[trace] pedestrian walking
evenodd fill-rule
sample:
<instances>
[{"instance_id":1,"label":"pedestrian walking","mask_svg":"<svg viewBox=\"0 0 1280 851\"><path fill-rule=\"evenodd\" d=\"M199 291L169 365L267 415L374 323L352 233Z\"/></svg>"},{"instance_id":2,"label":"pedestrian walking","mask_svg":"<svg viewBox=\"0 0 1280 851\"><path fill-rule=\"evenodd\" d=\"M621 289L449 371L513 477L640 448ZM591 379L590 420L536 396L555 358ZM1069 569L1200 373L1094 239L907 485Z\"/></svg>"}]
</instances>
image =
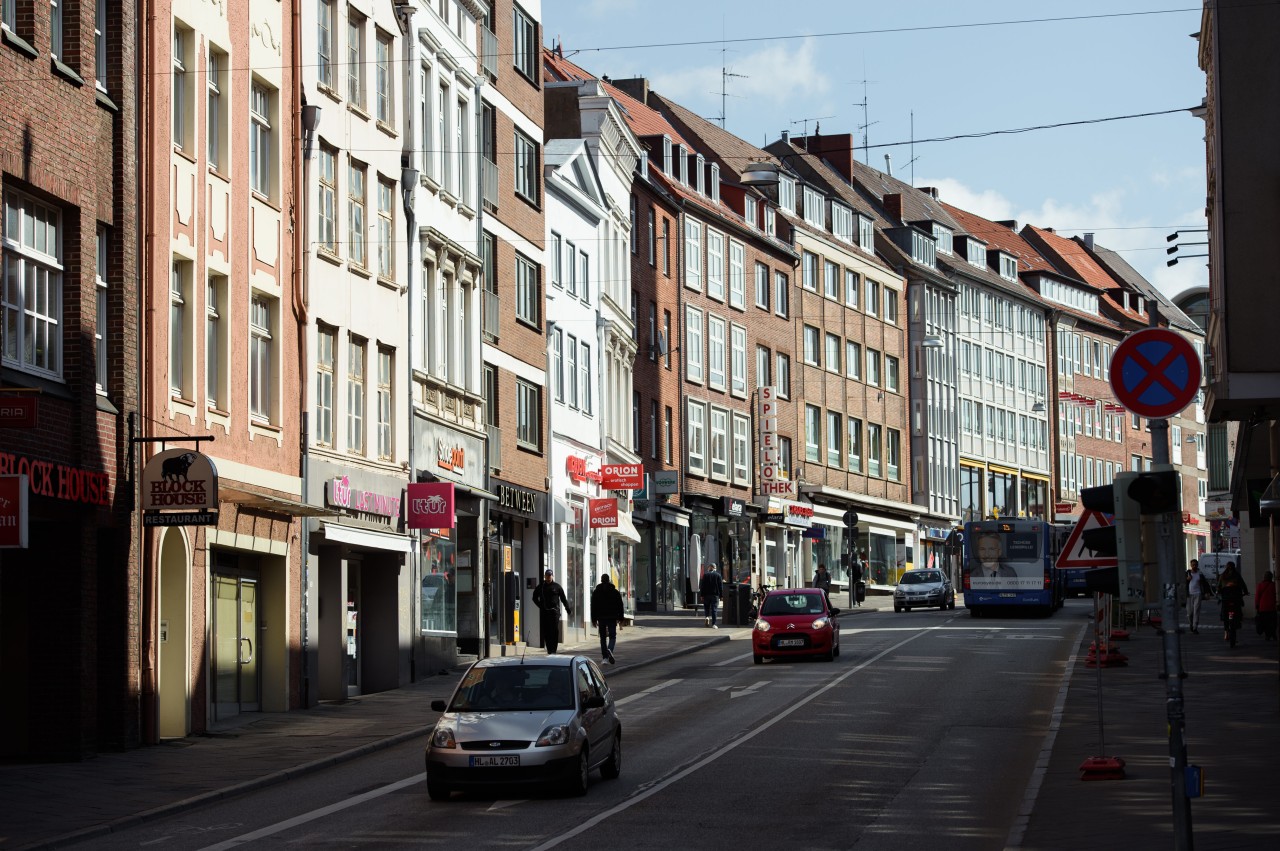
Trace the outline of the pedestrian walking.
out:
<instances>
[{"instance_id":1,"label":"pedestrian walking","mask_svg":"<svg viewBox=\"0 0 1280 851\"><path fill-rule=\"evenodd\" d=\"M813 578L813 586L822 589L828 606L830 606L831 576L826 567L825 563L820 563L818 566Z\"/></svg>"},{"instance_id":2,"label":"pedestrian walking","mask_svg":"<svg viewBox=\"0 0 1280 851\"><path fill-rule=\"evenodd\" d=\"M1198 634L1199 630L1201 606L1204 599L1212 596L1208 581L1200 571L1197 559L1192 559L1190 563L1191 566L1187 574L1186 607L1190 634Z\"/></svg>"},{"instance_id":3,"label":"pedestrian walking","mask_svg":"<svg viewBox=\"0 0 1280 851\"><path fill-rule=\"evenodd\" d=\"M558 647L562 603L566 612L571 615L572 610L568 603L563 589L554 579L554 571L549 568L545 571L543 580L535 589L532 596L533 604L541 611L539 620L543 646L549 655L557 652Z\"/></svg>"},{"instance_id":4,"label":"pedestrian walking","mask_svg":"<svg viewBox=\"0 0 1280 851\"><path fill-rule=\"evenodd\" d=\"M851 597L852 605L856 607L861 605L859 598L859 593L863 575L862 566L855 553L850 564L850 570L849 574L850 578Z\"/></svg>"},{"instance_id":5,"label":"pedestrian walking","mask_svg":"<svg viewBox=\"0 0 1280 851\"><path fill-rule=\"evenodd\" d=\"M705 622L710 628L718 629L717 621L719 602L723 594L723 581L717 568L713 563L704 574L700 582L699 592L701 596L704 608Z\"/></svg>"},{"instance_id":6,"label":"pedestrian walking","mask_svg":"<svg viewBox=\"0 0 1280 851\"><path fill-rule=\"evenodd\" d=\"M1236 645L1235 634L1243 613L1243 598L1249 594L1246 584L1236 568L1233 562L1227 562L1219 578L1217 592L1220 603L1220 612L1224 627L1224 640L1230 640L1232 648Z\"/></svg>"},{"instance_id":7,"label":"pedestrian walking","mask_svg":"<svg viewBox=\"0 0 1280 851\"><path fill-rule=\"evenodd\" d=\"M1256 588L1256 630L1265 640L1272 641L1276 639L1277 631L1277 609L1276 586L1272 572L1268 570Z\"/></svg>"},{"instance_id":8,"label":"pedestrian walking","mask_svg":"<svg viewBox=\"0 0 1280 851\"><path fill-rule=\"evenodd\" d=\"M616 643L617 631L625 615L623 600L619 591L612 583L609 573L603 573L600 582L592 592L591 601L591 622L597 629L600 641L602 661L617 664L613 652Z\"/></svg>"}]
</instances>

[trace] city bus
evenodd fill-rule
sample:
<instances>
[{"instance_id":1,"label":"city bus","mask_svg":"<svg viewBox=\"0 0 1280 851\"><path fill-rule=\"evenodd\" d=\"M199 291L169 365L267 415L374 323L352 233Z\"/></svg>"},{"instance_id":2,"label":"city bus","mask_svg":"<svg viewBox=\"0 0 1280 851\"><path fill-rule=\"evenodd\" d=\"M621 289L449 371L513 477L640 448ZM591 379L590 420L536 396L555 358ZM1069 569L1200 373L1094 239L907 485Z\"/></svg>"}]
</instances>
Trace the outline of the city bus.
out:
<instances>
[{"instance_id":1,"label":"city bus","mask_svg":"<svg viewBox=\"0 0 1280 851\"><path fill-rule=\"evenodd\" d=\"M1063 540L1049 522L1032 519L1008 519L965 523L964 528L964 563L962 569L962 585L965 606L973 617L1019 610L1031 611L1047 616L1063 604L1065 593L1064 575L1054 566Z\"/></svg>"}]
</instances>

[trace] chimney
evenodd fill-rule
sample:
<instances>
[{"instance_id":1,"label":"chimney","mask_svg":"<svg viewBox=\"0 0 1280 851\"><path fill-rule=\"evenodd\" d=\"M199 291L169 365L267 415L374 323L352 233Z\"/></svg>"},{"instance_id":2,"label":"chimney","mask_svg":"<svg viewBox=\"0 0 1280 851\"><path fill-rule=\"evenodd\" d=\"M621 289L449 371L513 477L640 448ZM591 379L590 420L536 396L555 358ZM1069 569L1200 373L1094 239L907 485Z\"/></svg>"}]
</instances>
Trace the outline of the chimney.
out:
<instances>
[{"instance_id":1,"label":"chimney","mask_svg":"<svg viewBox=\"0 0 1280 851\"><path fill-rule=\"evenodd\" d=\"M815 136L797 140L797 144L803 143L808 152L825 160L841 174L847 182L853 183L854 141L851 134L839 134L824 136L818 135L815 127Z\"/></svg>"},{"instance_id":2,"label":"chimney","mask_svg":"<svg viewBox=\"0 0 1280 851\"><path fill-rule=\"evenodd\" d=\"M892 176L892 171L891 154L886 152L885 157L885 173L890 176Z\"/></svg>"},{"instance_id":3,"label":"chimney","mask_svg":"<svg viewBox=\"0 0 1280 851\"><path fill-rule=\"evenodd\" d=\"M902 221L902 195L899 193L888 193L883 196L882 203L888 215L893 219L898 221Z\"/></svg>"},{"instance_id":4,"label":"chimney","mask_svg":"<svg viewBox=\"0 0 1280 851\"><path fill-rule=\"evenodd\" d=\"M643 104L648 105L649 85L647 78L641 77L626 79L614 80L612 84L626 94L632 97Z\"/></svg>"},{"instance_id":5,"label":"chimney","mask_svg":"<svg viewBox=\"0 0 1280 851\"><path fill-rule=\"evenodd\" d=\"M922 187L918 190L929 195L935 200L939 200L939 191L937 187Z\"/></svg>"},{"instance_id":6,"label":"chimney","mask_svg":"<svg viewBox=\"0 0 1280 851\"><path fill-rule=\"evenodd\" d=\"M1001 225L1010 229L1010 230L1017 231L1018 229L1016 220L998 220L994 223Z\"/></svg>"},{"instance_id":7,"label":"chimney","mask_svg":"<svg viewBox=\"0 0 1280 851\"><path fill-rule=\"evenodd\" d=\"M1085 233L1083 236L1083 243L1086 249L1091 252L1093 251L1095 246L1093 233Z\"/></svg>"},{"instance_id":8,"label":"chimney","mask_svg":"<svg viewBox=\"0 0 1280 851\"><path fill-rule=\"evenodd\" d=\"M790 130L783 130L781 133L781 140L784 145L790 145L791 141L790 136Z\"/></svg>"}]
</instances>

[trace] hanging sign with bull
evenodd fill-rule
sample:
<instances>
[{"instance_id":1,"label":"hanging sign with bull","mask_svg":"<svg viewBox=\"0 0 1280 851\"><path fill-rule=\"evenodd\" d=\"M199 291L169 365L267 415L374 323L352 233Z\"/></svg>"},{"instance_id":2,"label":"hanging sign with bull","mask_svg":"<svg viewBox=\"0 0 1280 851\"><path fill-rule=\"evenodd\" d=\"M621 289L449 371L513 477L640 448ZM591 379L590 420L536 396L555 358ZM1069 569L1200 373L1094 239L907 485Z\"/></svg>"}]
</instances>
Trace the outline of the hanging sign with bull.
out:
<instances>
[{"instance_id":1,"label":"hanging sign with bull","mask_svg":"<svg viewBox=\"0 0 1280 851\"><path fill-rule=\"evenodd\" d=\"M206 525L217 524L218 482L216 468L207 456L189 449L172 449L160 452L151 458L143 468L141 500L145 526Z\"/></svg>"}]
</instances>

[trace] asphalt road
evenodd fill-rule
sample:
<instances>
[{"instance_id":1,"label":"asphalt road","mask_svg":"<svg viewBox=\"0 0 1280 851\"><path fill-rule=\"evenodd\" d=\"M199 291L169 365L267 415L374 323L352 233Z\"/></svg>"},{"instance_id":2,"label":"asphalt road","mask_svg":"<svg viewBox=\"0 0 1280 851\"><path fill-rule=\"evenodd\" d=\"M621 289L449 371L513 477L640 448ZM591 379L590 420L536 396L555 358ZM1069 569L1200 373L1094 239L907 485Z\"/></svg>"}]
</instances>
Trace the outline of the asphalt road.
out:
<instances>
[{"instance_id":1,"label":"asphalt road","mask_svg":"<svg viewBox=\"0 0 1280 851\"><path fill-rule=\"evenodd\" d=\"M973 619L961 609L845 619L842 656L835 661L752 664L748 642L739 641L618 675L611 681L624 725L625 757L621 779L609 781L594 776L587 797L566 799L552 790L506 790L433 804L425 795L421 743L406 744L254 794L92 841L96 848L192 849L306 847L593 849L713 848L914 849L927 842L931 851L1016 847L1039 782L1037 767L1068 660L1082 629L1080 619L1061 612L1051 618Z\"/></svg>"}]
</instances>

